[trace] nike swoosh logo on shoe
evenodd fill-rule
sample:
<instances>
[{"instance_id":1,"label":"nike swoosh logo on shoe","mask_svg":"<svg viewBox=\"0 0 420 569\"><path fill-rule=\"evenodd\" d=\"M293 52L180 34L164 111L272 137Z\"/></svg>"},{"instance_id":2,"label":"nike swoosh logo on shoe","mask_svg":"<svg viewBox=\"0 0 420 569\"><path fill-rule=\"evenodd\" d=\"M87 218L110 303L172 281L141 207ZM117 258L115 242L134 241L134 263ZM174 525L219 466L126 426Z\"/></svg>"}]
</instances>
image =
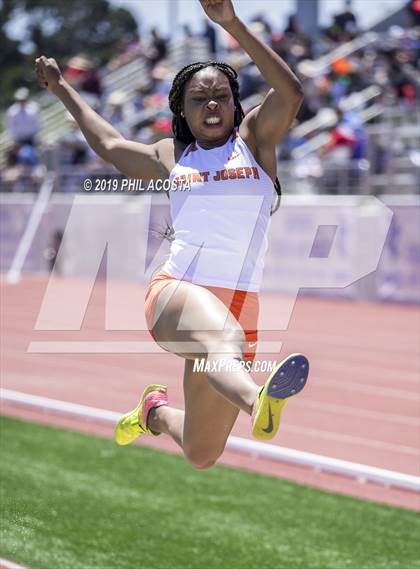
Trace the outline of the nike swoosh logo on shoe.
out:
<instances>
[{"instance_id":1,"label":"nike swoosh logo on shoe","mask_svg":"<svg viewBox=\"0 0 420 569\"><path fill-rule=\"evenodd\" d=\"M274 427L273 422L273 416L271 410L270 404L268 404L269 406L269 422L267 427L263 429L262 430L267 433L267 434L272 432Z\"/></svg>"}]
</instances>

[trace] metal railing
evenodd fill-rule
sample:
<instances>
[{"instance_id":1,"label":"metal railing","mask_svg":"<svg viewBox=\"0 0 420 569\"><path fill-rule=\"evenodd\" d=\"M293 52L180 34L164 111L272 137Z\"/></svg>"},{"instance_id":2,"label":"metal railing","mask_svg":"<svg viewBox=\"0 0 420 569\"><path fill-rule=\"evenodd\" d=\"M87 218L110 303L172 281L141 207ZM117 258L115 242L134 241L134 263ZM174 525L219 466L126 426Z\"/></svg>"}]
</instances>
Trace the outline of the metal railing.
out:
<instances>
[{"instance_id":1,"label":"metal railing","mask_svg":"<svg viewBox=\"0 0 420 569\"><path fill-rule=\"evenodd\" d=\"M321 160L316 156L308 157L303 160L293 160L279 162L278 167L279 178L284 192L288 194L341 195L383 195L390 194L407 195L420 194L420 182L419 155L406 158L399 158L386 156L372 156L372 160L365 159L355 160L340 160L333 157Z\"/></svg>"},{"instance_id":2,"label":"metal railing","mask_svg":"<svg viewBox=\"0 0 420 569\"><path fill-rule=\"evenodd\" d=\"M297 68L300 73L305 76L312 79L320 75L332 64L336 61L352 54L360 50L377 41L380 36L374 32L368 32L334 49L327 54L320 57L316 60L304 60L298 64Z\"/></svg>"}]
</instances>

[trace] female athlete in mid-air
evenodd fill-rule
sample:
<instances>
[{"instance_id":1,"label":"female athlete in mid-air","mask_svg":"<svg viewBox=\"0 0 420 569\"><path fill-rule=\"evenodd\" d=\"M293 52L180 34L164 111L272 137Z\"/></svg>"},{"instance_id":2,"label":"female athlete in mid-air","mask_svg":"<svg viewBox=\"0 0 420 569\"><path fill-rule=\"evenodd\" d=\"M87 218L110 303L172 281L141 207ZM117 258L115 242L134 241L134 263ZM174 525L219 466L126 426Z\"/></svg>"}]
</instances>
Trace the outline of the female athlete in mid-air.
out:
<instances>
[{"instance_id":1,"label":"female athlete in mid-air","mask_svg":"<svg viewBox=\"0 0 420 569\"><path fill-rule=\"evenodd\" d=\"M148 145L125 140L115 129L91 109L62 77L55 60L42 56L35 61L39 81L61 100L77 122L93 150L129 177L153 180L170 179L174 192L169 190L173 232L169 258L157 274L153 276L146 295L146 317L152 336L161 347L185 359L184 385L185 411L168 406L167 387L158 384L146 387L136 408L122 417L115 430L116 442L121 445L131 443L140 435L166 433L178 443L191 464L200 470L212 466L222 453L240 410L250 415L253 436L260 439L270 439L277 433L282 409L289 398L304 387L308 374L308 360L300 354L290 356L277 366L263 387L256 385L243 362L253 362L257 341L258 293L261 283L274 184L279 191L275 149L288 130L302 102L302 86L285 62L255 36L237 16L231 0L199 0L207 16L234 37L256 65L271 88L262 104L244 116L240 101L237 74L230 66L218 62L192 63L176 74L169 97L169 105L173 115L173 137ZM205 369L194 369L194 361L205 357ZM190 191L174 191L187 181Z\"/></svg>"}]
</instances>

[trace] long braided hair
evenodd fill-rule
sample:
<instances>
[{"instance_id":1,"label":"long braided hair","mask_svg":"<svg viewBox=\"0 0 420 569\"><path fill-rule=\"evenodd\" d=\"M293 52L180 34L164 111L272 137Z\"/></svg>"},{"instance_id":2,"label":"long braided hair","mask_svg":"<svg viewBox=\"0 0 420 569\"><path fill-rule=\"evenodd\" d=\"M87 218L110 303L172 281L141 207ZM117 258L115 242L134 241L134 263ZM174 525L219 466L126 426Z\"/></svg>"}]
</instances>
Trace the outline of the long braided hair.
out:
<instances>
[{"instance_id":1,"label":"long braided hair","mask_svg":"<svg viewBox=\"0 0 420 569\"><path fill-rule=\"evenodd\" d=\"M189 80L198 72L208 67L212 67L222 72L228 79L232 92L235 107L234 120L234 126L238 128L245 116L240 99L240 91L237 72L229 65L225 63L213 61L191 63L181 69L175 77L169 95L169 107L173 114L172 125L173 133L176 139L187 144L196 140L190 129L184 116L182 116L183 100L185 87ZM277 177L274 186L276 196L276 200L271 209L271 215L279 209L282 192L280 182Z\"/></svg>"}]
</instances>

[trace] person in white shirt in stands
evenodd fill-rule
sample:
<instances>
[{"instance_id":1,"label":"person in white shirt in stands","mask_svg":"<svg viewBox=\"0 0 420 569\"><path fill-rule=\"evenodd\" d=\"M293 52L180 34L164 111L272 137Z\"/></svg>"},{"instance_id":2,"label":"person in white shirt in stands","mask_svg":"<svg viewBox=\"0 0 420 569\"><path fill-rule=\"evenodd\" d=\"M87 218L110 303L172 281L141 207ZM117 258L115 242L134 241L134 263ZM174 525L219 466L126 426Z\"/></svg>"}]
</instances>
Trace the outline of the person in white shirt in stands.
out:
<instances>
[{"instance_id":1,"label":"person in white shirt in stands","mask_svg":"<svg viewBox=\"0 0 420 569\"><path fill-rule=\"evenodd\" d=\"M12 140L15 144L24 145L28 144L34 146L36 137L40 129L41 124L39 106L34 102L29 100L29 90L25 87L21 87L16 91L14 96L15 102L6 112L5 121L6 130Z\"/></svg>"}]
</instances>

